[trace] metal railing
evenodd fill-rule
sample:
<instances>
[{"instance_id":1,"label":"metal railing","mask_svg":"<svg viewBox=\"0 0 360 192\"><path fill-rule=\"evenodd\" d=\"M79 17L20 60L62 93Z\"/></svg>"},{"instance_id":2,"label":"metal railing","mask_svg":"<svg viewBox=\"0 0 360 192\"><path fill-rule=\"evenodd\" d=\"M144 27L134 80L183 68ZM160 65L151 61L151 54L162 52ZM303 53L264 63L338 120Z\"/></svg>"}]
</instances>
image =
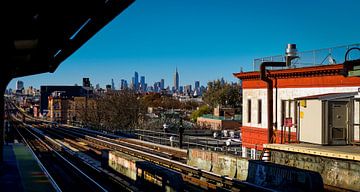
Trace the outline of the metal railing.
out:
<instances>
[{"instance_id":1,"label":"metal railing","mask_svg":"<svg viewBox=\"0 0 360 192\"><path fill-rule=\"evenodd\" d=\"M344 59L346 51L354 47L360 47L360 43L356 43L358 44L353 44L320 49L301 52L298 53L299 58L292 61L291 66L281 68L277 67L277 69L293 68L297 68L315 66L322 65L339 64L344 62ZM277 56L272 56L254 59L253 62L253 70L255 71L259 71L259 68L262 62L267 61L284 62L285 60L285 55L275 55ZM360 56L356 56L357 58Z\"/></svg>"},{"instance_id":2,"label":"metal railing","mask_svg":"<svg viewBox=\"0 0 360 192\"><path fill-rule=\"evenodd\" d=\"M239 156L242 156L242 152L241 143L233 143L229 146L226 146L225 141L220 139L216 139L207 137L203 137L184 135L183 140L183 149L189 149L194 148L213 151L223 152L227 154L231 154ZM135 138L153 143L175 147L179 147L179 135L171 133L169 133L147 130L141 129L137 129L129 132L123 130L122 133L131 134L135 136ZM172 141L170 138L172 135Z\"/></svg>"},{"instance_id":3,"label":"metal railing","mask_svg":"<svg viewBox=\"0 0 360 192\"><path fill-rule=\"evenodd\" d=\"M200 117L211 119L220 120L234 120L241 121L242 119L242 115L239 114L235 115L232 117L216 116L212 114L204 114Z\"/></svg>"}]
</instances>

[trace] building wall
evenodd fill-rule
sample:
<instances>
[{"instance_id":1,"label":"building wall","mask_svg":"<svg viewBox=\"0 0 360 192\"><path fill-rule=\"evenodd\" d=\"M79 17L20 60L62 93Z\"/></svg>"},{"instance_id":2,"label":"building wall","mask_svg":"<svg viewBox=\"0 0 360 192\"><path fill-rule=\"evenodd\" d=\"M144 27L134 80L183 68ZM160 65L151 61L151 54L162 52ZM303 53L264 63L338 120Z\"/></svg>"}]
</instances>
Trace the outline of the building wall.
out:
<instances>
[{"instance_id":1,"label":"building wall","mask_svg":"<svg viewBox=\"0 0 360 192\"><path fill-rule=\"evenodd\" d=\"M267 128L267 102L266 95L267 91L264 87L263 89L243 89L243 126L252 127L263 128ZM356 92L360 86L355 86L351 87L328 87L306 88L278 88L277 111L277 120L278 124L277 128L281 130L281 102L282 100L286 101L286 109L285 107L286 116L294 117L295 102L293 102L294 98L323 94L328 93L354 92ZM258 104L257 100L262 100L262 111L261 116L262 118L261 123L258 123ZM251 100L251 122L248 122L248 100ZM273 103L274 109L274 119L275 117L276 105L275 94L276 90L273 89L274 93L273 97L274 99ZM291 104L289 114L289 99ZM294 127L292 127L292 131L295 131ZM245 80L242 84L246 84Z\"/></svg>"},{"instance_id":2,"label":"building wall","mask_svg":"<svg viewBox=\"0 0 360 192\"><path fill-rule=\"evenodd\" d=\"M242 138L243 146L253 148L267 142L267 102L266 95L267 91L266 88L247 88L243 90L243 107ZM354 86L316 87L311 87L305 88L301 87L285 88L278 88L277 93L277 105L275 100L276 89L273 90L274 96L273 94L274 102L273 100L274 112L274 122L277 121L276 142L281 140L279 132L283 128L282 117L282 105L284 105L284 117L292 117L294 126L291 127L291 138L293 142L296 138L295 117L295 108L296 106L294 100L296 98L315 95L330 93L353 92L358 91L359 85L358 87L355 81ZM258 114L258 100L261 100L261 123L259 123ZM243 81L244 88L249 82L253 84L255 81ZM251 100L251 107L250 112L248 112L248 100ZM251 113L251 120L249 123L248 118L249 113ZM359 129L354 130L359 136ZM262 147L258 147L258 150L262 150ZM275 112L277 107L277 114ZM302 82L298 82L300 85Z\"/></svg>"},{"instance_id":3,"label":"building wall","mask_svg":"<svg viewBox=\"0 0 360 192\"><path fill-rule=\"evenodd\" d=\"M306 107L300 106L300 130L299 128L300 134L300 140L301 142L305 142L319 144L323 144L322 137L322 131L323 127L322 123L323 117L322 105L322 101L318 100L306 100Z\"/></svg>"},{"instance_id":4,"label":"building wall","mask_svg":"<svg viewBox=\"0 0 360 192\"><path fill-rule=\"evenodd\" d=\"M242 143L243 151L244 151L248 148L259 150L263 150L263 144L268 142L267 138L268 130L263 128L249 127L243 126L241 127L242 139ZM286 141L288 141L289 136L289 132L287 131L275 130L274 132L275 138L274 143L281 143L281 140ZM290 136L290 140L295 142L296 138L296 133L291 131Z\"/></svg>"},{"instance_id":5,"label":"building wall","mask_svg":"<svg viewBox=\"0 0 360 192\"><path fill-rule=\"evenodd\" d=\"M51 97L49 97L48 102L48 111L49 109L48 116L52 122L53 121L61 123L67 123L68 117L68 112L70 105L70 99L66 98L56 97L57 98Z\"/></svg>"},{"instance_id":6,"label":"building wall","mask_svg":"<svg viewBox=\"0 0 360 192\"><path fill-rule=\"evenodd\" d=\"M66 92L61 95L71 98L70 97L82 96L86 95L86 91L83 87L79 86L41 86L40 89L41 96L40 101L40 107L41 113L42 113L44 109L48 109L48 98L51 94L52 92L57 91L62 91Z\"/></svg>"},{"instance_id":7,"label":"building wall","mask_svg":"<svg viewBox=\"0 0 360 192\"><path fill-rule=\"evenodd\" d=\"M239 121L227 120L212 119L210 118L199 117L198 119L197 117L197 124L201 126L208 127L213 130L234 129L239 129L241 125L241 124Z\"/></svg>"}]
</instances>

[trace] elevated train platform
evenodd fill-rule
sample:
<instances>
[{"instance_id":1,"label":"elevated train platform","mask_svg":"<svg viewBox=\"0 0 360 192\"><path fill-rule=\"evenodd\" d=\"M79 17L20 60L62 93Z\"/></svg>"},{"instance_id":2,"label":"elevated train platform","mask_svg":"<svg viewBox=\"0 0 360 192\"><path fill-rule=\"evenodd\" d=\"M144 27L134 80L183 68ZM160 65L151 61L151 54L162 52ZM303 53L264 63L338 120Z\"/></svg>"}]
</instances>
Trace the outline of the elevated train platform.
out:
<instances>
[{"instance_id":1,"label":"elevated train platform","mask_svg":"<svg viewBox=\"0 0 360 192\"><path fill-rule=\"evenodd\" d=\"M12 143L3 146L3 164L1 164L0 175L0 187L1 191L6 192L11 192L34 191L56 191L52 184L47 176L41 168L37 161L28 147L23 144L19 143Z\"/></svg>"},{"instance_id":2,"label":"elevated train platform","mask_svg":"<svg viewBox=\"0 0 360 192\"><path fill-rule=\"evenodd\" d=\"M293 144L264 144L264 148L270 151L270 161L277 164L284 165L317 172L321 174L324 183L327 188L342 189L345 191L360 191L360 147L352 145L334 146L319 145L303 143L295 143Z\"/></svg>"}]
</instances>

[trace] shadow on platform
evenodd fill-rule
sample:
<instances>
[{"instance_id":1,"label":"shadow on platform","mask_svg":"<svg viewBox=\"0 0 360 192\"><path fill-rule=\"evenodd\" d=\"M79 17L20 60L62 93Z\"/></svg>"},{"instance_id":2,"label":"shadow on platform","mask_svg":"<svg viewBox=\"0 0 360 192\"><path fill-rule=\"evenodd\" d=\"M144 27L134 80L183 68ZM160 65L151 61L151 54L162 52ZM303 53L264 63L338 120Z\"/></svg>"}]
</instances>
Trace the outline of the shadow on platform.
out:
<instances>
[{"instance_id":1,"label":"shadow on platform","mask_svg":"<svg viewBox=\"0 0 360 192\"><path fill-rule=\"evenodd\" d=\"M41 191L55 191L52 185L47 177L39 166L37 162L28 148L22 144L18 143L12 144L4 145L3 150L4 155L4 159L3 164L0 165L0 191L7 192L11 192L34 191L38 192Z\"/></svg>"}]
</instances>

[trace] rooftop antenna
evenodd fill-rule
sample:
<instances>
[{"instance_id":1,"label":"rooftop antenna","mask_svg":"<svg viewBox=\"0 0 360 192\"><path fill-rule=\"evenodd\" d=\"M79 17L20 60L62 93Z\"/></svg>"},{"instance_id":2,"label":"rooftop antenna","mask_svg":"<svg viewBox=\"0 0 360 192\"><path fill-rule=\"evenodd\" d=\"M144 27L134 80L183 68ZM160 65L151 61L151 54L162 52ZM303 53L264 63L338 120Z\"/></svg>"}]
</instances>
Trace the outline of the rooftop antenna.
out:
<instances>
[{"instance_id":1,"label":"rooftop antenna","mask_svg":"<svg viewBox=\"0 0 360 192\"><path fill-rule=\"evenodd\" d=\"M336 64L336 60L333 58L331 54L330 54L328 58L329 64Z\"/></svg>"}]
</instances>

